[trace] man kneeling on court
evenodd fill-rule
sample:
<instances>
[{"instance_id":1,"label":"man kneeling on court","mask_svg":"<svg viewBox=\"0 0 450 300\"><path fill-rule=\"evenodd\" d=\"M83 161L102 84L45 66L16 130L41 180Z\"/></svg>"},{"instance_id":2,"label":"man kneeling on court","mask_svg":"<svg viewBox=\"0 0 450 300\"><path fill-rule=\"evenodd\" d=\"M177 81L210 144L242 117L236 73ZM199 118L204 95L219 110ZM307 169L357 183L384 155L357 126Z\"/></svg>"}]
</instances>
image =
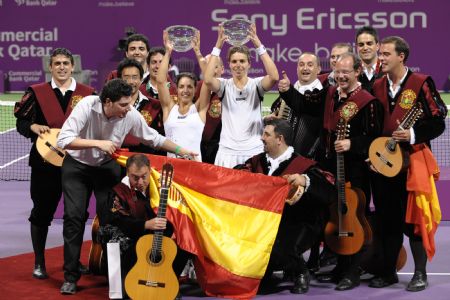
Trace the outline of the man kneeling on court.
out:
<instances>
[{"instance_id":1,"label":"man kneeling on court","mask_svg":"<svg viewBox=\"0 0 450 300\"><path fill-rule=\"evenodd\" d=\"M127 176L123 178L121 182L113 187L113 192L108 201L111 209L107 217L107 224L101 231L105 233L108 232L112 238L112 241L119 242L120 246L120 250L121 278L123 283L126 276L137 260L136 250L135 246L139 238L156 230L164 230L164 235L170 237L173 231L173 226L164 218L157 217L150 204L149 181L150 183L150 162L146 155L140 154L135 154L128 158L126 164ZM173 269L177 277L180 275L190 255L188 252L178 248L176 257L173 263ZM127 298L123 284L122 285L124 298ZM182 298L179 295L177 299ZM107 263L111 264L112 260Z\"/></svg>"},{"instance_id":2,"label":"man kneeling on court","mask_svg":"<svg viewBox=\"0 0 450 300\"><path fill-rule=\"evenodd\" d=\"M236 166L237 169L245 169L255 173L261 173L272 176L282 176L286 178L294 190L299 189L304 190L301 198L295 197L289 201L285 205L275 242L273 247L268 266L262 285L267 284L274 270L282 270L293 278L294 285L290 292L297 294L306 293L309 288L310 275L302 254L312 246L320 237L324 229L325 222L324 216L328 210L328 205L336 199L336 192L333 184L334 178L331 174L323 171L317 166L316 162L296 154L291 144L292 138L292 128L287 121L279 119L265 120L265 126L262 138L265 151L247 160L245 164Z\"/></svg>"}]
</instances>

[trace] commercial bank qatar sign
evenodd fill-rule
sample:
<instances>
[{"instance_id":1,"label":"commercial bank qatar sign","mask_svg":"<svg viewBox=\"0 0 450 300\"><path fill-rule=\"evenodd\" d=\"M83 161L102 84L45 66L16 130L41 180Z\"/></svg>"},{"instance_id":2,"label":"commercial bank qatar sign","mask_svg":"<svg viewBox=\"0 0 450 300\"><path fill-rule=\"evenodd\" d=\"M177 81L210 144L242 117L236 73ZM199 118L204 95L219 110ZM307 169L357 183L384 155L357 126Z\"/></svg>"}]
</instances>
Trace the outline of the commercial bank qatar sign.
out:
<instances>
[{"instance_id":1,"label":"commercial bank qatar sign","mask_svg":"<svg viewBox=\"0 0 450 300\"><path fill-rule=\"evenodd\" d=\"M0 70L4 72L6 89L13 91L21 91L31 84L43 81L45 75L42 66L42 56L48 55L55 47L67 47L74 53L81 55L83 70L87 70L95 87L101 89L105 76L123 57L123 53L117 50L118 41L124 38L126 29L132 27L135 31L148 35L151 46L162 45L162 30L170 25L183 24L194 26L201 31L201 49L204 55L210 52L217 38L217 24L225 20L243 18L255 22L259 36L277 65L279 71L284 70L295 79L296 60L305 51L315 52L325 62L329 56L332 45L337 42L349 42L353 44L355 31L362 26L370 25L377 29L381 38L392 35L403 36L409 43L412 51L407 65L415 71L429 74L434 78L439 89L446 87L450 70L450 62L447 58L450 51L450 42L448 37L450 3L446 0L348 0L339 2L332 0L311 1L307 0L217 0L192 1L178 0L157 2L143 0L127 1L105 1L83 0L74 1L52 0L0 0ZM265 73L256 53L252 50L253 59L250 75L259 76ZM181 54L177 52L173 57L175 61L183 56L195 60L193 51Z\"/></svg>"}]
</instances>

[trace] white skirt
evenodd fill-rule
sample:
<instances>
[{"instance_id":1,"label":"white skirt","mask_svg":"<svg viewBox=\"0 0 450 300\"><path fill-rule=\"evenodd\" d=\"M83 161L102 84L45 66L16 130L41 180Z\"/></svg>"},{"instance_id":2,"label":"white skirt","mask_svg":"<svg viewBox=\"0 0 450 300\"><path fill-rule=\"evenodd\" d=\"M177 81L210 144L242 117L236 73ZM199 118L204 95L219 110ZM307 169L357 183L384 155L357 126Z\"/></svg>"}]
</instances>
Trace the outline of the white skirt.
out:
<instances>
[{"instance_id":1,"label":"white skirt","mask_svg":"<svg viewBox=\"0 0 450 300\"><path fill-rule=\"evenodd\" d=\"M229 168L233 168L237 165L245 163L248 159L264 151L263 145L257 147L249 150L234 150L220 145L215 159L215 165Z\"/></svg>"}]
</instances>

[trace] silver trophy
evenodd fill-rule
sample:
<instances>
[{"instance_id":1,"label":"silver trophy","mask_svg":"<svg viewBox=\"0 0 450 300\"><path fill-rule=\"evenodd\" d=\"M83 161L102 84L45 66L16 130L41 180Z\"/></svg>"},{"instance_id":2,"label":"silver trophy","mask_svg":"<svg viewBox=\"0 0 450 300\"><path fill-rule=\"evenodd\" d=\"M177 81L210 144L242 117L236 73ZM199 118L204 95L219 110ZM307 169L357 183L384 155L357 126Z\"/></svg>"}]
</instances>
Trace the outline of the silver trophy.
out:
<instances>
[{"instance_id":1,"label":"silver trophy","mask_svg":"<svg viewBox=\"0 0 450 300\"><path fill-rule=\"evenodd\" d=\"M173 49L178 52L185 52L189 51L192 47L192 39L196 36L197 29L191 26L185 25L174 25L167 28L168 36L169 40L173 45Z\"/></svg>"},{"instance_id":2,"label":"silver trophy","mask_svg":"<svg viewBox=\"0 0 450 300\"><path fill-rule=\"evenodd\" d=\"M252 23L250 21L242 19L234 19L232 20L228 20L223 23L224 32L227 37L228 35L228 43L234 46L240 46L246 44L249 40L249 30Z\"/></svg>"}]
</instances>

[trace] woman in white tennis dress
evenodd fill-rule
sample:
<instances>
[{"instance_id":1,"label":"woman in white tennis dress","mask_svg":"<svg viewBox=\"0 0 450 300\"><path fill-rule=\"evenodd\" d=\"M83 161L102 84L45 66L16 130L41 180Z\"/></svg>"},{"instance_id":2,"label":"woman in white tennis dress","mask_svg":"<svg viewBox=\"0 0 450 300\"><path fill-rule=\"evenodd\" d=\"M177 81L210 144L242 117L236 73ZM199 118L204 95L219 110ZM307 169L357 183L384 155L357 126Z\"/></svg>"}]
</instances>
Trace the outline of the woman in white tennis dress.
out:
<instances>
[{"instance_id":1,"label":"woman in white tennis dress","mask_svg":"<svg viewBox=\"0 0 450 300\"><path fill-rule=\"evenodd\" d=\"M167 87L167 75L170 57L173 49L172 45L168 38L167 32L164 32L163 36L166 53L159 68L157 78L157 84L163 115L163 120L166 137L173 141L185 149L189 149L200 154L195 159L201 161L201 155L200 144L206 120L206 113L208 108L211 91L203 84L199 98L194 102L197 81L195 75L191 73L180 73L177 77L177 99L172 98ZM175 157L177 154L168 153L168 157Z\"/></svg>"}]
</instances>

